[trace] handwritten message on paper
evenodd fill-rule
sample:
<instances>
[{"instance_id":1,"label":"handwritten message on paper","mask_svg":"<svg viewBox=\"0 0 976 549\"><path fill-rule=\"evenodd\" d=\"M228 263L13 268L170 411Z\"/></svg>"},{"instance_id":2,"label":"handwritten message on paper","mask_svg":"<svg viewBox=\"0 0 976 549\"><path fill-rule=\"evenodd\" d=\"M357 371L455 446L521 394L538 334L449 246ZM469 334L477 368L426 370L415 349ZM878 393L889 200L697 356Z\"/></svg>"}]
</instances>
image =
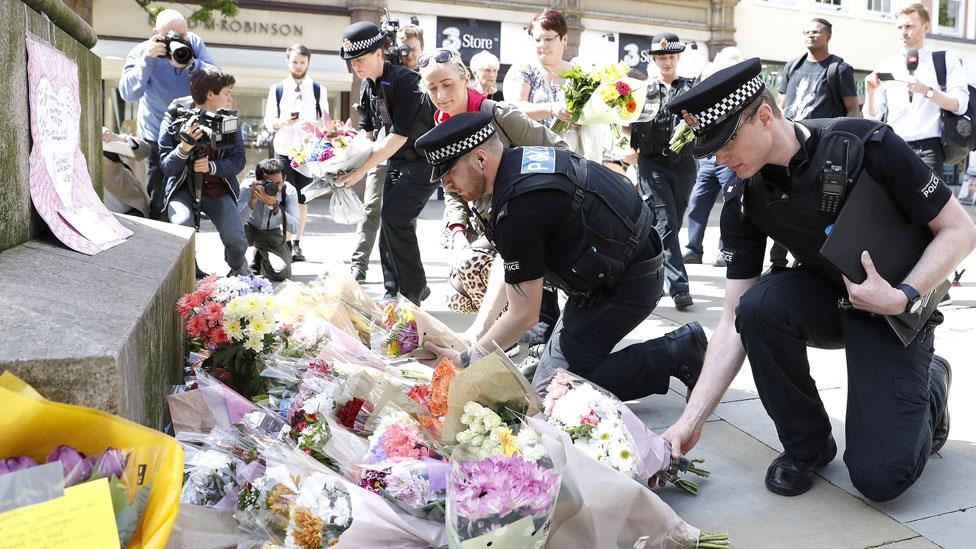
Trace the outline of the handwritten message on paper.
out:
<instances>
[{"instance_id":1,"label":"handwritten message on paper","mask_svg":"<svg viewBox=\"0 0 976 549\"><path fill-rule=\"evenodd\" d=\"M49 548L96 549L119 548L119 542L107 479L103 479L85 483L66 489L62 497L0 513L0 549L45 549Z\"/></svg>"}]
</instances>

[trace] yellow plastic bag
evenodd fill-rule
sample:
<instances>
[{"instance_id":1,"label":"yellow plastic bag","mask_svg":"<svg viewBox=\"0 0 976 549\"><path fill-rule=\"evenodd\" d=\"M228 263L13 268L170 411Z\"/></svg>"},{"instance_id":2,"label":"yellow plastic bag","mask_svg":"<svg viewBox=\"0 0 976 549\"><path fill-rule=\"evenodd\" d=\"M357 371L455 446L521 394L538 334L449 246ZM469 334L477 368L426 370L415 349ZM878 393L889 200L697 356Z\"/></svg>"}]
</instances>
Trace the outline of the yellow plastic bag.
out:
<instances>
[{"instance_id":1,"label":"yellow plastic bag","mask_svg":"<svg viewBox=\"0 0 976 549\"><path fill-rule=\"evenodd\" d=\"M27 384L9 372L4 372L0 379L0 457L26 455L42 463L49 451L61 444L69 445L88 455L98 454L108 447L131 450L129 461L138 465L126 467L124 483L130 490L130 499L141 486L152 485L139 528L128 544L129 548L163 549L179 510L179 499L182 482L184 457L182 448L176 440L162 433L111 414L90 408L54 402L45 399Z\"/></svg>"}]
</instances>

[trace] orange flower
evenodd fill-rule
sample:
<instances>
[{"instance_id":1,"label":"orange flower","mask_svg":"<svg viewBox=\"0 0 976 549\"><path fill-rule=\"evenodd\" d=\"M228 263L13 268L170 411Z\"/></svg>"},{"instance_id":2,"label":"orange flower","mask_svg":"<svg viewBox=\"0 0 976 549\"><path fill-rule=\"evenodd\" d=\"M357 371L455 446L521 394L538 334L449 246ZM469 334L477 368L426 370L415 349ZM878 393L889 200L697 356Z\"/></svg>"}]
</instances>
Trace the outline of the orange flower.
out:
<instances>
[{"instance_id":1,"label":"orange flower","mask_svg":"<svg viewBox=\"0 0 976 549\"><path fill-rule=\"evenodd\" d=\"M442 358L435 369L432 378L430 386L430 399L428 408L433 415L440 417L446 416L447 411L447 405L449 388L452 381L458 371L450 360L446 358Z\"/></svg>"},{"instance_id":2,"label":"orange flower","mask_svg":"<svg viewBox=\"0 0 976 549\"><path fill-rule=\"evenodd\" d=\"M626 108L629 113L632 113L636 111L637 105L635 100L633 99L629 99L626 105Z\"/></svg>"}]
</instances>

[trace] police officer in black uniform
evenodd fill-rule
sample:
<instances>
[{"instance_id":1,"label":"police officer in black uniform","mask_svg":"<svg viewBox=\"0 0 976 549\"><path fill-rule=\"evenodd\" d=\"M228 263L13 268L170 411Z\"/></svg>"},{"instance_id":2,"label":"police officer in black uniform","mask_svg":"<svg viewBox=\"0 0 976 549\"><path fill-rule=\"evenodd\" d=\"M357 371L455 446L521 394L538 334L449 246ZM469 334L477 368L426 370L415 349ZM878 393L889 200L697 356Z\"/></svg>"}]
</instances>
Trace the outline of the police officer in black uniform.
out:
<instances>
[{"instance_id":1,"label":"police officer in black uniform","mask_svg":"<svg viewBox=\"0 0 976 549\"><path fill-rule=\"evenodd\" d=\"M645 110L649 109L653 117L650 121L632 124L631 145L638 153L638 172L641 194L652 197L657 219L656 228L663 238L665 271L669 292L678 310L685 310L694 304L689 291L689 280L683 261L678 235L696 177L697 167L695 160L689 152L673 153L668 147L674 129L680 120L666 109L669 102L692 87L694 81L677 75L678 60L685 47L674 33L662 33L654 36L650 52L661 75L649 85Z\"/></svg>"},{"instance_id":2,"label":"police officer in black uniform","mask_svg":"<svg viewBox=\"0 0 976 549\"><path fill-rule=\"evenodd\" d=\"M338 178L341 184L348 186L362 180L370 170L388 159L388 168L383 190L379 244L387 298L399 294L418 304L430 294L417 242L415 221L437 185L430 181L430 166L414 149L414 141L433 126L433 106L419 88L420 76L415 72L384 60L385 36L373 22L352 23L344 32L340 56L349 61L353 70L362 81L360 129L374 134L384 127L386 135L365 163L357 169Z\"/></svg>"},{"instance_id":3,"label":"police officer in black uniform","mask_svg":"<svg viewBox=\"0 0 976 549\"><path fill-rule=\"evenodd\" d=\"M665 336L612 352L615 345L653 310L662 293L662 247L649 210L624 176L563 149L528 147L504 148L496 133L490 113L465 113L451 117L416 142L434 168L433 177L471 204L480 198L492 198L486 210L474 212L483 220L487 235L503 258L509 308L472 349L461 354L432 346L427 348L462 365L478 358L476 348L487 348L493 342L506 349L537 322L544 278L565 290L570 297L542 355L532 384L543 393L556 368L565 368L595 382L625 400L668 392L669 377L675 376L692 389L698 377L706 341L702 327L695 321Z\"/></svg>"},{"instance_id":4,"label":"police officer in black uniform","mask_svg":"<svg viewBox=\"0 0 976 549\"><path fill-rule=\"evenodd\" d=\"M906 348L883 317L913 310L919 298L939 286L976 244L976 230L947 187L890 128L869 120L845 118L794 122L783 117L760 77L761 63L756 57L718 72L669 105L671 111L682 116L697 136L691 147L697 157L715 153L718 162L730 166L743 181L728 192L720 221L727 272L724 312L708 350L701 379L683 415L664 435L677 455L696 444L702 427L748 355L760 398L773 421L785 450L767 469L766 487L786 497L802 494L812 486L814 471L832 461L836 452L831 425L810 372L806 347L846 349L848 380L845 459L853 486L871 500L886 501L904 492L920 475L930 454L940 449L948 437L947 399L951 374L947 361L933 354L933 328L943 320L938 310ZM825 158L835 154L837 143L849 148L850 158L864 157L860 165L847 159L844 195L869 176L878 181L912 222L930 228L935 238L903 282L893 287L879 275L867 251L860 254L867 280L855 285L818 253L842 205L823 198L836 190L825 176ZM779 267L761 275L768 236L783 244L800 262L796 268Z\"/></svg>"}]
</instances>

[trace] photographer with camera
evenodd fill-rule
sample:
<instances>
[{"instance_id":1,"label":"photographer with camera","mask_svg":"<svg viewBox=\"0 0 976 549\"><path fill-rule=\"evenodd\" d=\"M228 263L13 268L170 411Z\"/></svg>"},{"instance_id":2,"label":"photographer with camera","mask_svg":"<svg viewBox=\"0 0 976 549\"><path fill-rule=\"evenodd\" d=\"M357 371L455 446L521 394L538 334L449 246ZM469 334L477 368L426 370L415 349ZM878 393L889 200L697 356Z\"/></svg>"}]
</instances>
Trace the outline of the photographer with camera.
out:
<instances>
[{"instance_id":1,"label":"photographer with camera","mask_svg":"<svg viewBox=\"0 0 976 549\"><path fill-rule=\"evenodd\" d=\"M400 43L399 60L400 64L412 70L419 70L418 62L424 51L424 43L423 28L417 25L410 24L404 26L397 31L397 37Z\"/></svg>"},{"instance_id":2,"label":"photographer with camera","mask_svg":"<svg viewBox=\"0 0 976 549\"><path fill-rule=\"evenodd\" d=\"M274 281L281 281L291 277L291 255L286 244L285 233L296 233L299 223L298 200L298 191L284 179L284 166L278 159L264 159L256 165L255 178L244 180L238 199L238 208L243 221L248 244L258 249L255 263L258 267L258 273Z\"/></svg>"},{"instance_id":3,"label":"photographer with camera","mask_svg":"<svg viewBox=\"0 0 976 549\"><path fill-rule=\"evenodd\" d=\"M395 36L396 26L388 22L382 30L373 23L364 21L350 25L344 32L340 56L350 61L351 68L362 81L359 128L375 137L375 132L386 130L386 135L363 165L351 172L338 177L336 182L347 187L358 183L372 169L388 159L388 167L383 183L380 216L380 253L387 296L396 296L397 292L418 305L429 293L417 239L415 222L437 185L430 181L431 166L414 148L414 141L433 126L433 106L421 91L419 74L385 59L391 50L399 48L387 45ZM364 201L379 200L379 196L368 195Z\"/></svg>"},{"instance_id":4,"label":"photographer with camera","mask_svg":"<svg viewBox=\"0 0 976 549\"><path fill-rule=\"evenodd\" d=\"M229 110L233 103L231 90L235 82L234 77L210 67L195 72L190 80L191 97L176 99L163 120L159 143L162 170L166 178L165 202L171 223L199 228L200 211L205 212L216 227L225 248L225 259L231 270L229 275L250 275L245 259L246 243L243 225L237 207L239 184L236 176L245 166L245 150L235 111ZM204 274L197 268L197 276Z\"/></svg>"},{"instance_id":5,"label":"photographer with camera","mask_svg":"<svg viewBox=\"0 0 976 549\"><path fill-rule=\"evenodd\" d=\"M200 37L189 31L184 17L177 10L165 9L157 15L152 36L132 49L128 54L119 83L119 94L124 101L130 102L139 101L138 112L138 135L151 145L147 160L147 187L151 197L150 214L153 219L165 220L163 200L163 185L164 177L160 169L160 152L157 145L160 135L160 124L169 105L175 99L189 94L189 82L192 74L204 66L217 66Z\"/></svg>"}]
</instances>

